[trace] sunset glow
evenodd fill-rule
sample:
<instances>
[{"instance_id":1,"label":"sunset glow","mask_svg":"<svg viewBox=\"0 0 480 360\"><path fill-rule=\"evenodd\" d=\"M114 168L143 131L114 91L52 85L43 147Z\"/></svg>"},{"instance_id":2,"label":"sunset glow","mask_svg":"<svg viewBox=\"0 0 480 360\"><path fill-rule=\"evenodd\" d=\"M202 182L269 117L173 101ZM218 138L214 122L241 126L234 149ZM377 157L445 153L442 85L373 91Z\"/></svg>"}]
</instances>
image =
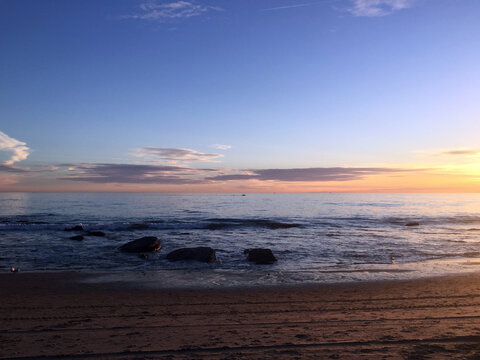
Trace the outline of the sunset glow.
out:
<instances>
[{"instance_id":1,"label":"sunset glow","mask_svg":"<svg viewBox=\"0 0 480 360\"><path fill-rule=\"evenodd\" d=\"M0 15L4 30L0 36L2 51L0 58L0 191L9 192L342 192L480 192L480 128L478 98L480 91L478 1L420 0L391 1L347 0L302 3L270 0L233 2L173 1L118 2L114 1L48 2L7 0L0 3Z\"/></svg>"}]
</instances>

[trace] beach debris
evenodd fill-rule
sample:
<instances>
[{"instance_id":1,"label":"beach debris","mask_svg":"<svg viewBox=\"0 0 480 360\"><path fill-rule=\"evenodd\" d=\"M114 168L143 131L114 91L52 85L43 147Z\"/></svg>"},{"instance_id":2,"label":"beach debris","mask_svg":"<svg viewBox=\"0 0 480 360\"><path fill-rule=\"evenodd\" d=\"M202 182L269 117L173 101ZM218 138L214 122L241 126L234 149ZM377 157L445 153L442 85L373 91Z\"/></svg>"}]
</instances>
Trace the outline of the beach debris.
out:
<instances>
[{"instance_id":1,"label":"beach debris","mask_svg":"<svg viewBox=\"0 0 480 360\"><path fill-rule=\"evenodd\" d=\"M87 231L86 234L86 236L103 237L107 236L106 235L104 232L100 231Z\"/></svg>"},{"instance_id":2,"label":"beach debris","mask_svg":"<svg viewBox=\"0 0 480 360\"><path fill-rule=\"evenodd\" d=\"M248 249L244 250L244 254L248 254L247 260L251 262L255 262L257 264L272 264L277 261L277 260L270 248L255 248L253 249Z\"/></svg>"},{"instance_id":3,"label":"beach debris","mask_svg":"<svg viewBox=\"0 0 480 360\"><path fill-rule=\"evenodd\" d=\"M183 248L177 249L167 254L167 259L170 261L181 261L190 260L209 263L216 261L216 254L215 250L209 247L195 247L193 248Z\"/></svg>"},{"instance_id":4,"label":"beach debris","mask_svg":"<svg viewBox=\"0 0 480 360\"><path fill-rule=\"evenodd\" d=\"M410 222L404 225L409 227L413 226L417 226L421 225L417 222Z\"/></svg>"},{"instance_id":5,"label":"beach debris","mask_svg":"<svg viewBox=\"0 0 480 360\"><path fill-rule=\"evenodd\" d=\"M69 228L68 227L63 230L65 231L84 231L83 226L81 225L77 225Z\"/></svg>"},{"instance_id":6,"label":"beach debris","mask_svg":"<svg viewBox=\"0 0 480 360\"><path fill-rule=\"evenodd\" d=\"M142 237L142 238L131 241L123 245L119 249L122 251L132 253L136 253L155 252L161 250L161 244L158 238L153 236Z\"/></svg>"},{"instance_id":7,"label":"beach debris","mask_svg":"<svg viewBox=\"0 0 480 360\"><path fill-rule=\"evenodd\" d=\"M19 268L11 267L10 271L13 273L19 272L21 270Z\"/></svg>"},{"instance_id":8,"label":"beach debris","mask_svg":"<svg viewBox=\"0 0 480 360\"><path fill-rule=\"evenodd\" d=\"M77 236L72 236L68 239L79 241L80 241L84 240L84 236L80 235L75 235Z\"/></svg>"}]
</instances>

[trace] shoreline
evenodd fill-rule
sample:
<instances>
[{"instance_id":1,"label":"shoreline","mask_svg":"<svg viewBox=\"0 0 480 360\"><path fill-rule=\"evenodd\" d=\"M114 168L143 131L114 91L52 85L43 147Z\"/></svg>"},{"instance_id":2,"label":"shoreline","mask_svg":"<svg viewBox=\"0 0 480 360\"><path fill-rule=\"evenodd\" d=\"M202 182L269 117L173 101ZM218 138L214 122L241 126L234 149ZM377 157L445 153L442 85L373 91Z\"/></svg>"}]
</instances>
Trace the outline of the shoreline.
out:
<instances>
[{"instance_id":1,"label":"shoreline","mask_svg":"<svg viewBox=\"0 0 480 360\"><path fill-rule=\"evenodd\" d=\"M79 273L28 273L0 274L0 320L1 359L26 359L55 357L69 359L147 358L152 359L222 359L245 358L261 359L376 358L400 359L407 358L463 358L480 354L480 274L456 275L413 280L386 280L351 283L307 284L241 288L185 289L159 289L125 286L120 283L96 283L82 282L91 275Z\"/></svg>"},{"instance_id":2,"label":"shoreline","mask_svg":"<svg viewBox=\"0 0 480 360\"><path fill-rule=\"evenodd\" d=\"M325 270L314 269L300 272L315 273L324 275L335 274L369 274L369 276L344 278L342 281L337 278L325 278L313 280L297 279L290 278L284 275L295 274L299 271L278 270L260 266L254 269L246 271L238 271L234 269L196 268L178 268L111 270L48 270L34 271L30 270L14 273L8 272L0 273L0 277L24 275L51 275L73 279L78 278L78 283L97 284L107 286L114 284L147 290L211 290L234 289L284 288L312 287L337 284L342 285L390 282L415 281L476 275L480 276L480 262L462 259L446 260L440 262L444 263L470 265L471 269L465 270L457 268L439 272L431 271L432 267L425 271L428 264L437 264L436 260L415 264L397 264L393 267ZM377 274L401 274L397 277L376 276ZM279 274L283 276L282 281L278 281ZM413 267L422 265L423 269ZM277 277L269 277L274 273ZM204 281L202 285L198 285L200 281ZM411 276L400 276L402 274Z\"/></svg>"}]
</instances>

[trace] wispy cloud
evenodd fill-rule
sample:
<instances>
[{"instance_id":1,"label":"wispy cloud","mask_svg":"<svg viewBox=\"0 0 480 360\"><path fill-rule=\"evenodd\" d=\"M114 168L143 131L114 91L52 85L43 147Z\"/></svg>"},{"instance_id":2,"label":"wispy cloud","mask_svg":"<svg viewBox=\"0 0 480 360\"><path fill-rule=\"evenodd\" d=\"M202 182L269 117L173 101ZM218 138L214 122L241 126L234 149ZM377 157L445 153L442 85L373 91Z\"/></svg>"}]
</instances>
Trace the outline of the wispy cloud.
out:
<instances>
[{"instance_id":1,"label":"wispy cloud","mask_svg":"<svg viewBox=\"0 0 480 360\"><path fill-rule=\"evenodd\" d=\"M412 152L423 157L455 157L459 160L458 158L469 158L473 157L480 156L480 148L467 148L466 147L462 148L445 149L437 150L416 150Z\"/></svg>"},{"instance_id":2,"label":"wispy cloud","mask_svg":"<svg viewBox=\"0 0 480 360\"><path fill-rule=\"evenodd\" d=\"M200 4L193 0L189 1L180 0L176 1L156 1L153 0L142 3L140 6L140 13L123 16L123 18L146 20L153 20L162 21L186 19L199 16L211 11L221 11L222 9L217 7Z\"/></svg>"},{"instance_id":3,"label":"wispy cloud","mask_svg":"<svg viewBox=\"0 0 480 360\"><path fill-rule=\"evenodd\" d=\"M163 148L149 147L140 148L136 153L132 154L133 156L155 161L178 162L210 162L222 157L224 156L221 154L212 154L204 153L194 150L186 148Z\"/></svg>"},{"instance_id":4,"label":"wispy cloud","mask_svg":"<svg viewBox=\"0 0 480 360\"><path fill-rule=\"evenodd\" d=\"M233 174L219 175L207 178L208 180L217 181L244 180L258 180L265 181L269 180L291 182L317 182L340 181L347 181L360 180L366 176L390 173L399 173L413 170L389 168L361 168L339 167L330 167L328 168L303 168L281 169L259 169L247 171L239 174Z\"/></svg>"},{"instance_id":5,"label":"wispy cloud","mask_svg":"<svg viewBox=\"0 0 480 360\"><path fill-rule=\"evenodd\" d=\"M353 0L351 8L349 9L350 13L355 16L366 17L376 17L388 15L396 11L404 9L411 7L416 0Z\"/></svg>"},{"instance_id":6,"label":"wispy cloud","mask_svg":"<svg viewBox=\"0 0 480 360\"><path fill-rule=\"evenodd\" d=\"M29 149L26 145L26 143L13 138L4 133L0 131L0 151L7 151L12 153L10 159L4 162L4 165L12 165L17 162L27 159L30 153Z\"/></svg>"},{"instance_id":7,"label":"wispy cloud","mask_svg":"<svg viewBox=\"0 0 480 360\"><path fill-rule=\"evenodd\" d=\"M229 145L219 144L214 144L210 146L212 147L219 150L227 150L232 148L233 147Z\"/></svg>"},{"instance_id":8,"label":"wispy cloud","mask_svg":"<svg viewBox=\"0 0 480 360\"><path fill-rule=\"evenodd\" d=\"M476 149L460 148L462 149L457 149L447 150L435 153L434 156L471 156L480 155L480 149Z\"/></svg>"}]
</instances>

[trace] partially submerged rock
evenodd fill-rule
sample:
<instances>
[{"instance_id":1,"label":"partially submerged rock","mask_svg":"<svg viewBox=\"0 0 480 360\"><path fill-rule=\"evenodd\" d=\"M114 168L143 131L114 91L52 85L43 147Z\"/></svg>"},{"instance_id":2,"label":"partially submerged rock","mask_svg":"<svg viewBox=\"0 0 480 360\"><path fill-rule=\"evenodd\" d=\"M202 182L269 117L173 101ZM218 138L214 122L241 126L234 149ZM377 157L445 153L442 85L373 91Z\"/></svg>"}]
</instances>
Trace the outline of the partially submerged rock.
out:
<instances>
[{"instance_id":1,"label":"partially submerged rock","mask_svg":"<svg viewBox=\"0 0 480 360\"><path fill-rule=\"evenodd\" d=\"M73 240L80 241L84 240L84 236L80 235L75 235L77 236L71 236L70 239Z\"/></svg>"},{"instance_id":2,"label":"partially submerged rock","mask_svg":"<svg viewBox=\"0 0 480 360\"><path fill-rule=\"evenodd\" d=\"M69 228L68 227L63 230L65 231L84 231L83 227L81 226L83 225L77 225Z\"/></svg>"},{"instance_id":3,"label":"partially submerged rock","mask_svg":"<svg viewBox=\"0 0 480 360\"><path fill-rule=\"evenodd\" d=\"M270 249L262 248L256 248L252 249L246 249L243 254L248 254L247 260L251 262L255 262L257 264L272 264L277 261L277 260L273 253Z\"/></svg>"},{"instance_id":4,"label":"partially submerged rock","mask_svg":"<svg viewBox=\"0 0 480 360\"><path fill-rule=\"evenodd\" d=\"M136 253L155 252L161 250L161 244L157 237L152 236L142 237L142 238L131 241L123 245L119 249L122 251L132 253Z\"/></svg>"},{"instance_id":5,"label":"partially submerged rock","mask_svg":"<svg viewBox=\"0 0 480 360\"><path fill-rule=\"evenodd\" d=\"M190 260L209 263L216 261L216 255L215 250L209 247L197 247L193 248L181 248L173 251L166 255L169 261L181 261Z\"/></svg>"}]
</instances>

